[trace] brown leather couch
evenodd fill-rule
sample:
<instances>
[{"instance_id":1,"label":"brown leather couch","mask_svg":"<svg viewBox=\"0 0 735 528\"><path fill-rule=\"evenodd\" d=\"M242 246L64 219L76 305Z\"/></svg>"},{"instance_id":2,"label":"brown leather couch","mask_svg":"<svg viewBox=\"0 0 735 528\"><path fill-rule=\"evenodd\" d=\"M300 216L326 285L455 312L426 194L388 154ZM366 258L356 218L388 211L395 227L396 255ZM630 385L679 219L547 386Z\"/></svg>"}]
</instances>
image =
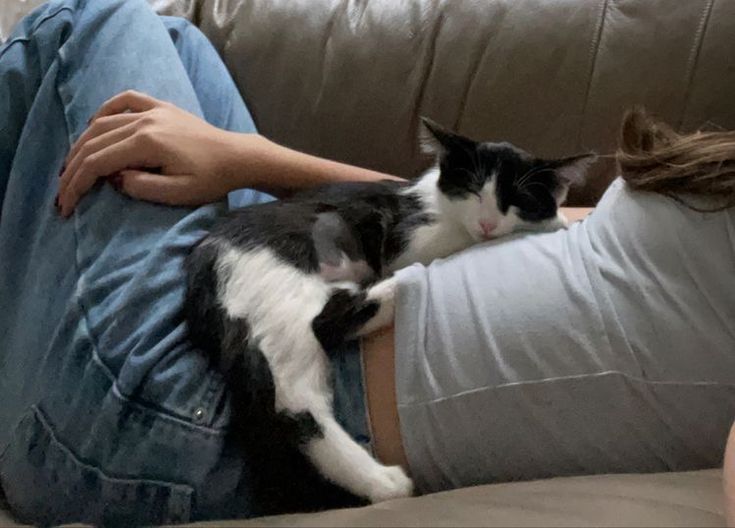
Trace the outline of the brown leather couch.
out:
<instances>
[{"instance_id":1,"label":"brown leather couch","mask_svg":"<svg viewBox=\"0 0 735 528\"><path fill-rule=\"evenodd\" d=\"M262 133L289 146L332 158L404 176L416 175L424 165L416 141L418 116L423 114L473 137L512 141L537 154L556 156L592 149L602 153L614 152L619 121L625 108L641 103L659 116L686 130L708 125L735 129L735 2L723 0L371 0L356 2L344 0L153 0L159 8L194 19L219 49L253 112ZM601 163L592 183L571 196L571 204L592 205L614 174L614 163Z\"/></svg>"},{"instance_id":2,"label":"brown leather couch","mask_svg":"<svg viewBox=\"0 0 735 528\"><path fill-rule=\"evenodd\" d=\"M640 103L685 131L703 126L735 128L735 0L271 0L149 0L162 12L185 16L200 26L220 51L252 111L262 133L286 145L323 156L405 176L416 175L424 165L416 141L418 115L425 115L476 138L510 140L539 155L556 156L592 149L604 154L614 152L618 123L625 107ZM536 525L723 526L720 470L702 472L569 478L485 486L381 504L368 508L226 523L230 526L351 526ZM571 204L592 205L614 174L614 164L608 159L585 187L571 194ZM2 0L0 7L0 39L7 36L11 23L41 0ZM0 526L9 523L0 509Z\"/></svg>"}]
</instances>

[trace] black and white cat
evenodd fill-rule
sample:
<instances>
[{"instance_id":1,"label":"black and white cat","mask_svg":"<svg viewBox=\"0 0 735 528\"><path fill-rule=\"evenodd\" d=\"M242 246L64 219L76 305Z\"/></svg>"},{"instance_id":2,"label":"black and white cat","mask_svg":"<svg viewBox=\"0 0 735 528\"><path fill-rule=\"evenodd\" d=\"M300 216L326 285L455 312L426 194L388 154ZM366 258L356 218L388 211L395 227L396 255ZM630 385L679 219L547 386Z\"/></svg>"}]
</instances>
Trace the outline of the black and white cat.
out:
<instances>
[{"instance_id":1,"label":"black and white cat","mask_svg":"<svg viewBox=\"0 0 735 528\"><path fill-rule=\"evenodd\" d=\"M346 339L362 335L392 322L396 280L389 278L392 272L411 263L427 263L478 243L519 230L556 230L567 223L558 210L571 184L581 180L595 155L589 154L554 160L541 160L507 143L480 143L448 131L425 119L429 150L436 155L437 164L414 182L341 183L306 192L287 200L258 205L236 211L212 230L193 250L187 261L189 280L186 308L192 341L210 356L228 380L234 403L233 427L265 434L300 450L324 478L358 496L374 502L411 495L412 483L400 467L384 467L346 433L334 418L328 352Z\"/></svg>"}]
</instances>

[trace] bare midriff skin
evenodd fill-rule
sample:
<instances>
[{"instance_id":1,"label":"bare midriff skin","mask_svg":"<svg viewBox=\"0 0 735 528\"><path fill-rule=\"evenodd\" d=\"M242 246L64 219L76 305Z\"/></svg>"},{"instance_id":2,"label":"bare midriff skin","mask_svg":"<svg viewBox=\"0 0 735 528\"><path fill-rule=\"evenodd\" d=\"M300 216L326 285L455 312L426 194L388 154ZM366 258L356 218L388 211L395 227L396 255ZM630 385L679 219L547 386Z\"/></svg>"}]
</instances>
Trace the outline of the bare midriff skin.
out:
<instances>
[{"instance_id":1,"label":"bare midriff skin","mask_svg":"<svg viewBox=\"0 0 735 528\"><path fill-rule=\"evenodd\" d=\"M362 342L363 357L365 372L367 400L370 420L373 445L376 455L381 462L388 465L400 465L409 471L401 436L395 384L395 361L394 328L390 327L364 338ZM586 208L564 208L563 211L571 223L587 216L592 209Z\"/></svg>"}]
</instances>

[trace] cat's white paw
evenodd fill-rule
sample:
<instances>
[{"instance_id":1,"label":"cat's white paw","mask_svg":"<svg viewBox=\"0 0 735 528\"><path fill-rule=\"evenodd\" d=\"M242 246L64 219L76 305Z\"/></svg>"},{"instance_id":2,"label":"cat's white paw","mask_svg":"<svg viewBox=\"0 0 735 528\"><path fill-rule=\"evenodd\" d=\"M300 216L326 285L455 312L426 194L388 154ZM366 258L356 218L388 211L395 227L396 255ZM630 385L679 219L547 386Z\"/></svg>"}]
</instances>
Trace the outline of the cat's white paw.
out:
<instances>
[{"instance_id":1,"label":"cat's white paw","mask_svg":"<svg viewBox=\"0 0 735 528\"><path fill-rule=\"evenodd\" d=\"M410 497L413 493L413 483L400 466L381 466L376 472L372 480L372 483L368 498L372 503L376 503L392 499Z\"/></svg>"},{"instance_id":2,"label":"cat's white paw","mask_svg":"<svg viewBox=\"0 0 735 528\"><path fill-rule=\"evenodd\" d=\"M569 220L568 219L561 211L557 211L557 219L558 227L561 228L567 228L570 224Z\"/></svg>"},{"instance_id":3,"label":"cat's white paw","mask_svg":"<svg viewBox=\"0 0 735 528\"><path fill-rule=\"evenodd\" d=\"M378 303L378 312L358 330L357 336L363 336L392 325L394 321L395 309L395 300L398 281L395 277L384 280L369 288L367 292L367 301Z\"/></svg>"}]
</instances>

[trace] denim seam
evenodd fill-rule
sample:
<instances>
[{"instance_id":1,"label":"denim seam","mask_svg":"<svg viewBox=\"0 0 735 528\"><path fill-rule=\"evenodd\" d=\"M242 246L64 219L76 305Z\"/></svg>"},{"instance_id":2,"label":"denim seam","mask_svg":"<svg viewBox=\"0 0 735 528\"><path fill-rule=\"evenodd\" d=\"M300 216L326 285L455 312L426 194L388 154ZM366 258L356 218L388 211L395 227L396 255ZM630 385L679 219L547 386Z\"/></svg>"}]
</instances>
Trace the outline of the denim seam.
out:
<instances>
[{"instance_id":1,"label":"denim seam","mask_svg":"<svg viewBox=\"0 0 735 528\"><path fill-rule=\"evenodd\" d=\"M92 347L91 360L98 365L111 382L114 394L126 403L154 412L157 416L200 433L212 436L221 436L225 433L225 429L212 427L195 423L169 409L164 408L146 400L132 398L121 390L116 377L108 365L104 362L99 354L99 349L97 340L90 328L87 308L82 301L80 296L75 296L74 301L78 308L84 325L84 332ZM79 216L75 209L73 217L75 253L74 266L78 282L84 282L85 273L82 271L81 260L79 253ZM69 124L67 119L65 98L60 85L62 81L64 60L64 45L59 50L57 58L59 62L59 68L56 85L56 92L64 109L65 125L67 129L67 139L70 143L69 132ZM206 408L206 403L210 402L212 398L202 398L200 405Z\"/></svg>"},{"instance_id":2,"label":"denim seam","mask_svg":"<svg viewBox=\"0 0 735 528\"><path fill-rule=\"evenodd\" d=\"M103 373L111 381L113 393L126 403L155 413L162 418L177 424L184 426L200 433L212 436L221 436L225 433L225 429L206 426L189 421L186 417L181 416L152 402L142 399L132 398L121 390L117 378L109 367L100 356L97 341L89 326L88 312L80 297L76 297L74 301L82 315L81 320L83 324L84 333L90 343L92 350L90 359L99 366ZM74 265L78 281L83 282L85 275L81 270L78 253L77 251ZM74 211L74 233L75 245L78 251L79 245L78 240L78 215ZM210 402L211 398L202 397L200 405L204 407Z\"/></svg>"},{"instance_id":3,"label":"denim seam","mask_svg":"<svg viewBox=\"0 0 735 528\"><path fill-rule=\"evenodd\" d=\"M116 378L110 369L99 356L98 349L89 328L85 309L80 301L76 304L83 315L81 321L84 327L84 333L90 343L92 350L90 359L94 364L98 366L105 376L109 379L111 386L112 394L124 403L145 411L154 412L156 416L173 424L185 427L195 432L208 436L222 436L226 433L226 429L210 427L194 423L172 412L146 400L136 399L132 398L121 391Z\"/></svg>"},{"instance_id":4,"label":"denim seam","mask_svg":"<svg viewBox=\"0 0 735 528\"><path fill-rule=\"evenodd\" d=\"M96 473L102 478L109 481L126 484L136 484L141 483L158 486L165 487L177 488L193 497L194 493L193 487L184 483L144 478L132 478L120 477L108 474L95 465L86 462L80 457L69 447L59 439L50 423L40 408L36 405L32 405L29 409L36 417L47 432L49 436L56 446L78 466ZM28 413L24 413L24 417L28 415Z\"/></svg>"},{"instance_id":5,"label":"denim seam","mask_svg":"<svg viewBox=\"0 0 735 528\"><path fill-rule=\"evenodd\" d=\"M212 409L214 402L220 398L225 389L224 384L220 383L216 383L216 379L214 376L210 376L206 379L208 384L204 391L199 404L205 409ZM211 415L207 416L202 419L202 423L206 422L211 425L206 426L202 425L202 427L206 427L211 430L218 431L225 431L225 429L217 428L213 427L211 424L215 417L215 413L213 411Z\"/></svg>"},{"instance_id":6,"label":"denim seam","mask_svg":"<svg viewBox=\"0 0 735 528\"><path fill-rule=\"evenodd\" d=\"M58 10L45 16L36 22L32 27L28 33L32 33L38 30L41 25L50 19L55 17L63 11L73 12L72 8L68 6L61 6ZM24 42L28 42L31 40L29 36L25 35L26 36L17 37L10 40L5 43L2 50L0 50L0 59L13 44Z\"/></svg>"}]
</instances>

